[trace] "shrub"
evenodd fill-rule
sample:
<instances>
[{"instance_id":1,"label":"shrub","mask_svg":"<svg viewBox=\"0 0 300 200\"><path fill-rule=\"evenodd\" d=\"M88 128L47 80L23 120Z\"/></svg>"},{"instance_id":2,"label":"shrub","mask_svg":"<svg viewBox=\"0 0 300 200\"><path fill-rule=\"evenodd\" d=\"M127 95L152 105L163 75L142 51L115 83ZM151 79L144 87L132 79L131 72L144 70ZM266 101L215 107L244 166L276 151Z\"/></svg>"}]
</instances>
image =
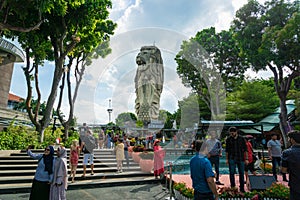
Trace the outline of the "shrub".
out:
<instances>
[{"instance_id":1,"label":"shrub","mask_svg":"<svg viewBox=\"0 0 300 200\"><path fill-rule=\"evenodd\" d=\"M154 152L151 152L145 151L141 153L138 155L142 158L140 159L147 160L153 160L154 156Z\"/></svg>"},{"instance_id":2,"label":"shrub","mask_svg":"<svg viewBox=\"0 0 300 200\"><path fill-rule=\"evenodd\" d=\"M11 150L24 149L28 147L28 145L40 146L39 145L39 138L38 133L31 128L30 128L23 126L18 125L14 125L14 122L11 122L7 128L0 132L0 150Z\"/></svg>"},{"instance_id":3,"label":"shrub","mask_svg":"<svg viewBox=\"0 0 300 200\"><path fill-rule=\"evenodd\" d=\"M238 188L234 187L232 188L228 187L225 187L221 188L219 192L220 196L220 197L227 198L240 197L244 197L245 195L244 193L240 193L238 190Z\"/></svg>"},{"instance_id":4,"label":"shrub","mask_svg":"<svg viewBox=\"0 0 300 200\"><path fill-rule=\"evenodd\" d=\"M70 130L69 134L70 136L66 141L62 141L63 134L62 129L58 128L53 132L52 126L50 126L44 130L44 142L40 144L40 137L37 131L35 131L33 127L29 127L21 125L15 125L14 122L11 122L8 127L7 126L4 130L0 131L0 150L13 150L26 149L29 145L33 145L36 149L41 148L43 148L48 145L53 145L55 142L56 138L60 138L61 140L59 141L63 142L66 147L70 146L72 141L79 138L79 133L75 131Z\"/></svg>"},{"instance_id":5,"label":"shrub","mask_svg":"<svg viewBox=\"0 0 300 200\"><path fill-rule=\"evenodd\" d=\"M138 145L133 147L133 152L143 152L145 150L143 145Z\"/></svg>"},{"instance_id":6,"label":"shrub","mask_svg":"<svg viewBox=\"0 0 300 200\"><path fill-rule=\"evenodd\" d=\"M264 197L285 199L289 199L289 188L284 185L280 183L274 183L270 186L272 187L267 188L263 193L263 195Z\"/></svg>"}]
</instances>

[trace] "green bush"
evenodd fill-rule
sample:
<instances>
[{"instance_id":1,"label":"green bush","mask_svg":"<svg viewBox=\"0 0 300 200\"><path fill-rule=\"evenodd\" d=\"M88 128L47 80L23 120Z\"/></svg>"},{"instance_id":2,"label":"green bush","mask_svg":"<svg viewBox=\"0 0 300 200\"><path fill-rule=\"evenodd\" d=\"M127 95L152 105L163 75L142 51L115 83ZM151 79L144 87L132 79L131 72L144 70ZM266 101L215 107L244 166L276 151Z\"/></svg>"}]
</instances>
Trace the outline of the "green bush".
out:
<instances>
[{"instance_id":1,"label":"green bush","mask_svg":"<svg viewBox=\"0 0 300 200\"><path fill-rule=\"evenodd\" d=\"M69 130L69 136L67 140L65 141L64 142L64 146L68 148L71 146L73 140L79 140L79 133L76 131Z\"/></svg>"},{"instance_id":2,"label":"green bush","mask_svg":"<svg viewBox=\"0 0 300 200\"><path fill-rule=\"evenodd\" d=\"M45 147L49 145L53 145L56 141L57 138L60 138L61 144L69 148L71 144L74 139L79 139L79 133L75 131L70 130L69 133L69 138L65 141L62 140L64 134L60 128L56 128L54 132L53 131L52 126L50 126L44 130L44 142L40 144L40 136L38 132L33 129L35 128L17 125L15 125L13 121L10 125L0 132L0 150L16 150L25 149L30 145L34 145L35 149L40 149Z\"/></svg>"},{"instance_id":3,"label":"green bush","mask_svg":"<svg viewBox=\"0 0 300 200\"><path fill-rule=\"evenodd\" d=\"M30 128L23 126L15 125L14 126L13 121L6 129L0 132L0 150L11 150L24 149L28 147L28 145L40 146L39 143L39 138L38 133L31 128Z\"/></svg>"}]
</instances>

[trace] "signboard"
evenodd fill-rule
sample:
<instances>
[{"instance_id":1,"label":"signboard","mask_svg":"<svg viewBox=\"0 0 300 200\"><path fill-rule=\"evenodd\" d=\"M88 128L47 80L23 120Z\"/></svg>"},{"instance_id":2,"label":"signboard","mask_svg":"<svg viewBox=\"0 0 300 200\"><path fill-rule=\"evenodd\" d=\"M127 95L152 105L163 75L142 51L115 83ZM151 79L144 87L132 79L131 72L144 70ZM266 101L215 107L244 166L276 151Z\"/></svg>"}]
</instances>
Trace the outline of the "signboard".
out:
<instances>
[{"instance_id":1,"label":"signboard","mask_svg":"<svg viewBox=\"0 0 300 200\"><path fill-rule=\"evenodd\" d=\"M164 126L164 122L160 120L150 120L152 121L148 124L148 128L151 129L162 129Z\"/></svg>"}]
</instances>

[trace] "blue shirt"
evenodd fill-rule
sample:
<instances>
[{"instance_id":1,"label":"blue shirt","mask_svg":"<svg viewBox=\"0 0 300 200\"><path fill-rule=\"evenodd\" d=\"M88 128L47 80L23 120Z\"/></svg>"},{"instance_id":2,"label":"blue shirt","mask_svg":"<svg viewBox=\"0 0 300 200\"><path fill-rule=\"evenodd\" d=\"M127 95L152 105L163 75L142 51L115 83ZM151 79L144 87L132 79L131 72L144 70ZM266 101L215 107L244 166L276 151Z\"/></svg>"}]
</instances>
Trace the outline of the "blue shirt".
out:
<instances>
[{"instance_id":1,"label":"blue shirt","mask_svg":"<svg viewBox=\"0 0 300 200\"><path fill-rule=\"evenodd\" d=\"M49 175L48 172L49 171L45 171L45 167L43 158L43 154L34 154L29 150L28 149L27 153L30 157L34 159L39 160L38 165L36 169L35 175L34 177L37 181L48 182L52 182L53 178L53 173ZM54 171L54 167L55 157L53 160L53 170L51 171Z\"/></svg>"},{"instance_id":2,"label":"blue shirt","mask_svg":"<svg viewBox=\"0 0 300 200\"><path fill-rule=\"evenodd\" d=\"M207 178L212 177L214 177L214 173L210 162L206 157L198 152L196 152L196 155L191 158L190 163L190 167L192 183L194 189L200 193L207 193L212 192L208 185Z\"/></svg>"}]
</instances>

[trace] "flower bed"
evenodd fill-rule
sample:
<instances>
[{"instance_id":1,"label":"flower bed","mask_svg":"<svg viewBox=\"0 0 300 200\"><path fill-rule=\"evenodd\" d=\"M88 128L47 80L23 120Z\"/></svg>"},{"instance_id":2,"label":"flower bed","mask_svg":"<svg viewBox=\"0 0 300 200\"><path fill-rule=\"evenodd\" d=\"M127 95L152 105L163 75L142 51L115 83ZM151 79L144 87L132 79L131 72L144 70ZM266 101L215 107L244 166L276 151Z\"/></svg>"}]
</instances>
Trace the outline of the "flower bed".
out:
<instances>
[{"instance_id":1,"label":"flower bed","mask_svg":"<svg viewBox=\"0 0 300 200\"><path fill-rule=\"evenodd\" d=\"M263 191L255 191L242 193L238 192L238 189L236 188L225 187L218 191L220 199L221 200L249 200L254 199L275 200L288 200L289 198L289 188L284 185L280 183L273 183L270 188L267 189ZM174 194L176 199L181 200L192 200L194 195L194 192L192 188L188 188L185 183L181 182L179 183L175 183L173 184L173 188Z\"/></svg>"}]
</instances>

